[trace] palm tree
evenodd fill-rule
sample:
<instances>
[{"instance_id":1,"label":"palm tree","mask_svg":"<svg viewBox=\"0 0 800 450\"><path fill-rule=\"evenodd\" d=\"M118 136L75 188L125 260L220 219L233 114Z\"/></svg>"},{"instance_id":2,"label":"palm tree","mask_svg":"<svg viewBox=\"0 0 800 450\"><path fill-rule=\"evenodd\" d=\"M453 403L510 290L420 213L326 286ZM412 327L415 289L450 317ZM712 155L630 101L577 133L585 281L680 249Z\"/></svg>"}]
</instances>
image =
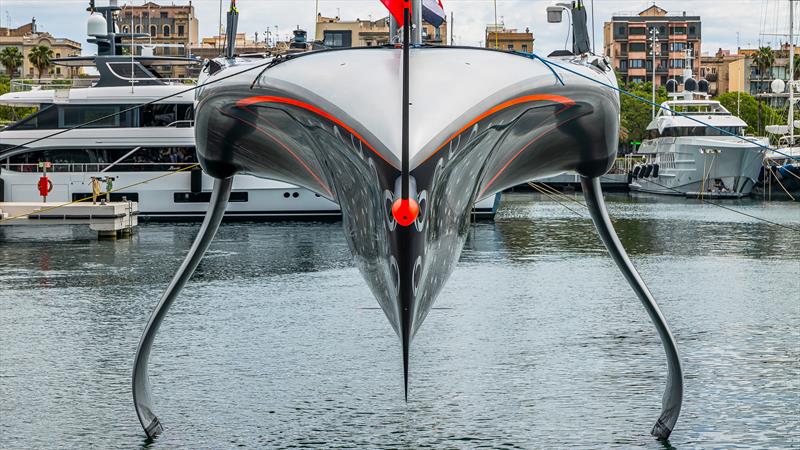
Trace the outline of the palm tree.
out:
<instances>
[{"instance_id":1,"label":"palm tree","mask_svg":"<svg viewBox=\"0 0 800 450\"><path fill-rule=\"evenodd\" d=\"M767 73L774 63L775 61L775 55L770 47L760 47L757 51L753 59L757 66L762 80L768 77Z\"/></svg>"},{"instance_id":2,"label":"palm tree","mask_svg":"<svg viewBox=\"0 0 800 450\"><path fill-rule=\"evenodd\" d=\"M40 45L31 49L28 55L29 62L38 70L38 79L41 80L42 74L51 66L54 53L47 45Z\"/></svg>"},{"instance_id":3,"label":"palm tree","mask_svg":"<svg viewBox=\"0 0 800 450\"><path fill-rule=\"evenodd\" d=\"M753 61L757 65L761 80L768 78L767 73L774 63L775 61L775 55L770 47L760 47L755 54ZM761 122L762 100L759 96L758 120L757 127L758 132L761 133Z\"/></svg>"},{"instance_id":4,"label":"palm tree","mask_svg":"<svg viewBox=\"0 0 800 450\"><path fill-rule=\"evenodd\" d=\"M9 77L12 77L18 68L22 66L24 60L22 52L16 47L5 47L0 53L0 62L4 67Z\"/></svg>"}]
</instances>

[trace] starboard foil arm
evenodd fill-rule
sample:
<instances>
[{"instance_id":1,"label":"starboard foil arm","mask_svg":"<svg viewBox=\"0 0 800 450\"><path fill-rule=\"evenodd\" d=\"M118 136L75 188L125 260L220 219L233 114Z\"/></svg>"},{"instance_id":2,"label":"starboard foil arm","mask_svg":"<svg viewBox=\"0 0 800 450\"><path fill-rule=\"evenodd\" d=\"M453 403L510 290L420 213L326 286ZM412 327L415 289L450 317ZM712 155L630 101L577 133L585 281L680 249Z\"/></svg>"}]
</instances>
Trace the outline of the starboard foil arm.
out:
<instances>
[{"instance_id":1,"label":"starboard foil arm","mask_svg":"<svg viewBox=\"0 0 800 450\"><path fill-rule=\"evenodd\" d=\"M668 372L666 386L662 401L662 412L651 432L654 437L661 439L667 439L671 433L678 419L682 403L683 393L683 377L681 364L674 338L661 311L652 295L630 260L615 231L608 215L603 198L600 181L598 177L591 178L581 177L581 184L587 205L599 235L611 256L643 304L656 328L667 357Z\"/></svg>"},{"instance_id":2,"label":"starboard foil arm","mask_svg":"<svg viewBox=\"0 0 800 450\"><path fill-rule=\"evenodd\" d=\"M148 437L155 437L163 431L163 427L160 421L153 411L153 407L148 372L148 364L153 342L160 326L169 309L186 283L191 277L216 234L225 212L233 184L233 177L219 179L215 179L209 208L195 240L182 264L174 276L158 304L152 313L143 333L135 356L132 380L134 405L140 422Z\"/></svg>"}]
</instances>

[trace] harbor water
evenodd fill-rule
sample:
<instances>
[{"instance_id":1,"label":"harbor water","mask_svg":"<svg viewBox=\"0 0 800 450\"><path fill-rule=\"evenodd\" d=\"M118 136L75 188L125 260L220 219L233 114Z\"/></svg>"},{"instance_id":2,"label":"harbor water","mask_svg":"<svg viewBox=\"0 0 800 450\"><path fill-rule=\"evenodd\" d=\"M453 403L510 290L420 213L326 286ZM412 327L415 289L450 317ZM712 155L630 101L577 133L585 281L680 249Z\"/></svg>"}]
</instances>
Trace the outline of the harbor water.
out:
<instances>
[{"instance_id":1,"label":"harbor water","mask_svg":"<svg viewBox=\"0 0 800 450\"><path fill-rule=\"evenodd\" d=\"M800 234L692 200L609 193L609 210L624 244L659 303L677 339L685 373L684 407L668 444L648 436L659 413L666 375L664 351L644 310L601 245L586 211L568 202L581 217L545 197L524 193L506 195L496 222L473 224L460 262L412 344L409 401L403 399L400 343L354 265L339 223L225 223L198 270L170 312L155 343L150 372L156 410L167 430L157 440L146 440L132 406L130 381L134 351L149 315L192 242L199 224L142 223L131 240L99 241L84 227L0 228L0 448L229 448L233 447L500 448L626 447L665 448L798 448L800 436ZM789 227L800 227L800 203L741 200L724 204Z\"/></svg>"}]
</instances>

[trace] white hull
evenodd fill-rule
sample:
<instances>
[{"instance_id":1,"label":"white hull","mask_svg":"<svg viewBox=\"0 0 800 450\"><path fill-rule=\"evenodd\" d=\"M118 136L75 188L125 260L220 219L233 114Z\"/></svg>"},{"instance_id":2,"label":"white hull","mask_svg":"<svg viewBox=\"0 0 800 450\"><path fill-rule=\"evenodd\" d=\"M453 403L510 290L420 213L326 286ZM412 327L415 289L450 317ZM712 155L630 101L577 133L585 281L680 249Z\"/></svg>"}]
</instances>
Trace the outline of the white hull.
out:
<instances>
[{"instance_id":1,"label":"white hull","mask_svg":"<svg viewBox=\"0 0 800 450\"><path fill-rule=\"evenodd\" d=\"M647 164L659 166L658 176L634 178L630 185L630 190L648 193L685 196L695 193L717 191L735 196L749 196L757 181L764 157L764 151L761 147L734 137L719 136L715 137L662 137L642 143L639 153L647 156ZM753 140L759 138L747 138Z\"/></svg>"},{"instance_id":2,"label":"white hull","mask_svg":"<svg viewBox=\"0 0 800 450\"><path fill-rule=\"evenodd\" d=\"M202 174L202 194L193 196L191 188L191 174L187 172L178 173L166 172L109 172L49 172L48 177L53 183L53 189L46 201L58 204L89 196L91 192L89 183L92 177L115 177L114 187L115 193L139 203L140 217L177 220L203 218L208 206L208 197L212 184L212 177ZM237 176L234 181L232 199L226 211L227 217L258 218L288 218L340 216L339 205L308 190L285 183L248 176ZM3 183L3 195L0 201L11 202L34 202L42 200L36 186L41 173L35 172L17 172L0 168L0 179ZM492 216L495 209L495 198L491 197L476 203L476 213L483 216ZM129 188L124 186L135 185Z\"/></svg>"}]
</instances>

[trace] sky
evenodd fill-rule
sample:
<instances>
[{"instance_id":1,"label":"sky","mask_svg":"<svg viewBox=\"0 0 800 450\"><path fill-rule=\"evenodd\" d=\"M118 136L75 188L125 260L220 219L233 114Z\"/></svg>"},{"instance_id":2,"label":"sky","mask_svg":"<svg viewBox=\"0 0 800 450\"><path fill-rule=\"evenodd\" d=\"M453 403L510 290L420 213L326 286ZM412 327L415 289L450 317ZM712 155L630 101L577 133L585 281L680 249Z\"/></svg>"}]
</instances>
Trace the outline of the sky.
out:
<instances>
[{"instance_id":1,"label":"sky","mask_svg":"<svg viewBox=\"0 0 800 450\"><path fill-rule=\"evenodd\" d=\"M788 0L662 0L655 3L673 14L700 15L702 20L702 52L712 54L719 48L735 50L738 42L742 48L751 48L759 44L777 47L779 41L787 42L789 37L774 34L788 34ZM85 28L87 0L0 0L0 26L18 26L29 22L35 16L40 30L49 32L57 37L66 37L82 43L86 54L95 53L95 46L86 43ZM262 39L264 31L269 28L273 33L277 25L282 40L298 26L309 31L309 37L313 37L316 0L238 0L240 15L239 32L246 32L251 39L257 31ZM528 26L535 35L535 51L545 54L564 47L567 36L567 23L547 24L545 9L556 0L496 0L498 20L508 27L523 30ZM490 0L442 0L448 17L453 13L455 43L461 45L483 45L485 25L494 23L494 2ZM344 20L378 18L388 15L380 0L319 0L319 12L326 16L339 16ZM588 8L594 4L594 34L597 40L597 54L602 50L602 26L613 14L621 12L635 13L653 5L652 1L626 0L584 0ZM219 16L219 0L193 0L200 23L200 37L213 36L217 31ZM154 0L162 4L188 4L190 0ZM120 4L143 5L147 0L119 0ZM800 11L795 11L795 30L800 29ZM108 0L96 0L98 6L106 5ZM800 10L800 1L795 9ZM228 0L224 0L227 9Z\"/></svg>"}]
</instances>

